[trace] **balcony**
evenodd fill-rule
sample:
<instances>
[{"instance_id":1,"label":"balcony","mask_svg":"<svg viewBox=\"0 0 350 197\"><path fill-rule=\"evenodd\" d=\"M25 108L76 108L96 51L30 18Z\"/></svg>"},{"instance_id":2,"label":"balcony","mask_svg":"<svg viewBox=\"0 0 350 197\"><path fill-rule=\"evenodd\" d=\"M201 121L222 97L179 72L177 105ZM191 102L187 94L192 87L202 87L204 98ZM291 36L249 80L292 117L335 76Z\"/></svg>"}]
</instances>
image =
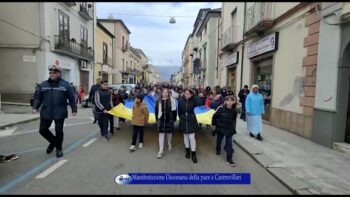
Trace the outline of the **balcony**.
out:
<instances>
[{"instance_id":1,"label":"balcony","mask_svg":"<svg viewBox=\"0 0 350 197\"><path fill-rule=\"evenodd\" d=\"M235 49L239 44L238 31L239 30L238 26L231 26L224 32L223 37L221 41L221 50L224 51L231 51Z\"/></svg>"},{"instance_id":2,"label":"balcony","mask_svg":"<svg viewBox=\"0 0 350 197\"><path fill-rule=\"evenodd\" d=\"M64 2L67 6L72 7L76 5L76 3L74 2Z\"/></svg>"},{"instance_id":3,"label":"balcony","mask_svg":"<svg viewBox=\"0 0 350 197\"><path fill-rule=\"evenodd\" d=\"M131 74L132 73L132 69L130 67L126 67L128 68L124 69L121 71L120 72L124 74Z\"/></svg>"},{"instance_id":4,"label":"balcony","mask_svg":"<svg viewBox=\"0 0 350 197\"><path fill-rule=\"evenodd\" d=\"M258 34L262 33L273 26L274 21L275 17L275 5L277 4L270 2L256 2L248 9L247 10L246 14L246 18L245 37L254 33L258 33Z\"/></svg>"},{"instance_id":5,"label":"balcony","mask_svg":"<svg viewBox=\"0 0 350 197\"><path fill-rule=\"evenodd\" d=\"M122 52L127 52L128 48L128 44L126 44L122 46Z\"/></svg>"},{"instance_id":6,"label":"balcony","mask_svg":"<svg viewBox=\"0 0 350 197\"><path fill-rule=\"evenodd\" d=\"M94 52L91 47L87 47L78 43L74 42L70 40L66 40L64 39L60 36L55 35L55 51L72 57L75 58L84 60L91 61L94 59Z\"/></svg>"},{"instance_id":7,"label":"balcony","mask_svg":"<svg viewBox=\"0 0 350 197\"><path fill-rule=\"evenodd\" d=\"M87 8L82 5L80 5L80 8L79 15L83 18L88 21L93 20L93 12L92 8L88 8ZM90 7L91 4L89 4L89 7Z\"/></svg>"},{"instance_id":8,"label":"balcony","mask_svg":"<svg viewBox=\"0 0 350 197\"><path fill-rule=\"evenodd\" d=\"M107 65L112 66L113 62L112 63L112 58L103 58L103 64Z\"/></svg>"}]
</instances>

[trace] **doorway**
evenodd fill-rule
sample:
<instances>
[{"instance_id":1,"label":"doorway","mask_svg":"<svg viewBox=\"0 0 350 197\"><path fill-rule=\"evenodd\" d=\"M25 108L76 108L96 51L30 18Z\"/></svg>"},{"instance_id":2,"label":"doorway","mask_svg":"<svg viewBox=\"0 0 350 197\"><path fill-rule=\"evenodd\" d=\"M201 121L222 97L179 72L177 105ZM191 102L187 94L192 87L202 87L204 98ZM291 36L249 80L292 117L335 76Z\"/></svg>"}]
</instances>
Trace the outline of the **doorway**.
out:
<instances>
[{"instance_id":1,"label":"doorway","mask_svg":"<svg viewBox=\"0 0 350 197\"><path fill-rule=\"evenodd\" d=\"M264 99L265 114L262 116L263 120L270 122L271 108L272 82L272 57L269 58L261 61L255 62L253 63L255 64L254 69L255 70L254 83L258 85L259 87L259 91L262 95Z\"/></svg>"},{"instance_id":2,"label":"doorway","mask_svg":"<svg viewBox=\"0 0 350 197\"><path fill-rule=\"evenodd\" d=\"M227 71L228 76L227 78L228 80L227 84L229 88L230 87L233 92L237 91L236 90L236 67L232 68L228 68L228 73Z\"/></svg>"},{"instance_id":3,"label":"doorway","mask_svg":"<svg viewBox=\"0 0 350 197\"><path fill-rule=\"evenodd\" d=\"M86 93L88 92L89 82L89 73L88 71L80 70L80 85L82 86Z\"/></svg>"}]
</instances>

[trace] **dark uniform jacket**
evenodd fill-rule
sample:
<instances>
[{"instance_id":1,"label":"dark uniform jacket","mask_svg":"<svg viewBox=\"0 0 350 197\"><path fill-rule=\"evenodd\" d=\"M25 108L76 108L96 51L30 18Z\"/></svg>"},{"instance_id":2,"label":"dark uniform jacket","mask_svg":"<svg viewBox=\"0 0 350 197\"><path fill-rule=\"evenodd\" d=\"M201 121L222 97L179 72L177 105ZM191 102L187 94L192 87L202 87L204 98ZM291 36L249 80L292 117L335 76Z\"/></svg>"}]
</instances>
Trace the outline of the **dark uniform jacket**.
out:
<instances>
[{"instance_id":1,"label":"dark uniform jacket","mask_svg":"<svg viewBox=\"0 0 350 197\"><path fill-rule=\"evenodd\" d=\"M66 81L62 79L58 79L56 82L50 79L41 83L41 88L38 94L36 99L35 99L33 108L38 110L41 106L40 113L41 119L55 120L64 119L68 117L67 102L67 98L69 101L69 103L72 109L72 113L77 113L77 107L74 94L70 84Z\"/></svg>"}]
</instances>

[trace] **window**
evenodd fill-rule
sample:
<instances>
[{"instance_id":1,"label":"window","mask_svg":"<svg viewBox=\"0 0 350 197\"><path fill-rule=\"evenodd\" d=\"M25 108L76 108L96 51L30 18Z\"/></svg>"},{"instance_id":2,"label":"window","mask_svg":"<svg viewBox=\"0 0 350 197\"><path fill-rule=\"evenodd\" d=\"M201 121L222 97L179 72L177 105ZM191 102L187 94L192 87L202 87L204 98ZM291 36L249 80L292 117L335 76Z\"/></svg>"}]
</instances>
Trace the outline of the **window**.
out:
<instances>
[{"instance_id":1,"label":"window","mask_svg":"<svg viewBox=\"0 0 350 197\"><path fill-rule=\"evenodd\" d=\"M133 66L132 61L131 59L130 66L132 67Z\"/></svg>"},{"instance_id":2,"label":"window","mask_svg":"<svg viewBox=\"0 0 350 197\"><path fill-rule=\"evenodd\" d=\"M108 47L106 43L103 43L103 64L108 64L107 60L108 58Z\"/></svg>"},{"instance_id":3,"label":"window","mask_svg":"<svg viewBox=\"0 0 350 197\"><path fill-rule=\"evenodd\" d=\"M60 40L69 41L70 39L69 32L69 16L61 11L59 10L58 14L59 22L59 36Z\"/></svg>"},{"instance_id":4,"label":"window","mask_svg":"<svg viewBox=\"0 0 350 197\"><path fill-rule=\"evenodd\" d=\"M125 72L125 60L123 58L122 63L123 69Z\"/></svg>"},{"instance_id":5,"label":"window","mask_svg":"<svg viewBox=\"0 0 350 197\"><path fill-rule=\"evenodd\" d=\"M125 40L123 35L122 37L122 49L124 49L124 46L125 42L124 44Z\"/></svg>"},{"instance_id":6,"label":"window","mask_svg":"<svg viewBox=\"0 0 350 197\"><path fill-rule=\"evenodd\" d=\"M88 29L83 26L81 26L81 30L80 34L81 38L81 45L86 48L87 48L88 44Z\"/></svg>"},{"instance_id":7,"label":"window","mask_svg":"<svg viewBox=\"0 0 350 197\"><path fill-rule=\"evenodd\" d=\"M204 35L206 35L207 31L207 24L204 29Z\"/></svg>"}]
</instances>

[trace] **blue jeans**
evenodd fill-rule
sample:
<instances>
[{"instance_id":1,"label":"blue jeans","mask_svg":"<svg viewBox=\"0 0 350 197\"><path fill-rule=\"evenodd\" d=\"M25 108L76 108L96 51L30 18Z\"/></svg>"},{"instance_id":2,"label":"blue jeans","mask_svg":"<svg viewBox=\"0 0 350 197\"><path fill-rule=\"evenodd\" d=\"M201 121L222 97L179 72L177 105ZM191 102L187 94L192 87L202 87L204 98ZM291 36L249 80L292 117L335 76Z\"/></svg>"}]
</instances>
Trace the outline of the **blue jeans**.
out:
<instances>
[{"instance_id":1,"label":"blue jeans","mask_svg":"<svg viewBox=\"0 0 350 197\"><path fill-rule=\"evenodd\" d=\"M229 135L225 135L218 133L217 132L217 137L216 150L219 155L221 152L221 144L224 137L225 137L225 145L224 149L226 152L227 156L227 160L232 160L232 156L234 151L232 146L233 144L232 140L233 134Z\"/></svg>"}]
</instances>

